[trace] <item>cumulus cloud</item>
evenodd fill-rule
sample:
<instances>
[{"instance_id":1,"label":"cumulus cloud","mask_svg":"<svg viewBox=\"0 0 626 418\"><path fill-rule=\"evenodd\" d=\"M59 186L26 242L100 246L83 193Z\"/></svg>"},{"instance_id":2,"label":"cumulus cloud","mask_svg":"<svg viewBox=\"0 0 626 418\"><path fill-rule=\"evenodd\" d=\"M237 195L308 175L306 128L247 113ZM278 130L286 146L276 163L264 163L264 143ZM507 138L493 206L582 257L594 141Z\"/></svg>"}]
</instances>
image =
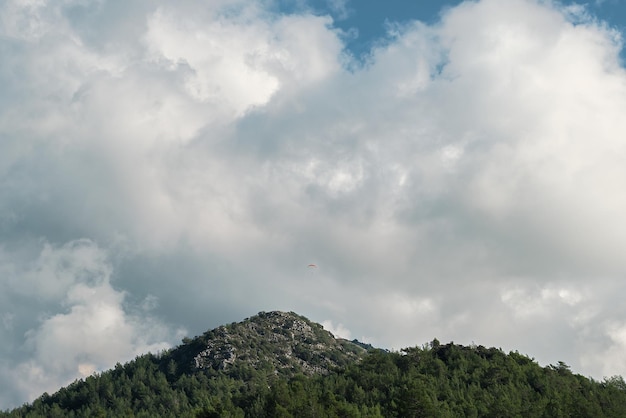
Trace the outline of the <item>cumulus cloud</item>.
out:
<instances>
[{"instance_id":1,"label":"cumulus cloud","mask_svg":"<svg viewBox=\"0 0 626 418\"><path fill-rule=\"evenodd\" d=\"M326 323L329 328L388 348L419 344L435 338L518 349L544 362L565 361L580 373L595 375L626 373L615 357L623 345L619 280L626 269L621 253L626 237L621 216L626 211L624 153L626 78L620 60L621 34L591 16L584 8L531 0L481 0L446 9L437 23L388 23L389 36L358 63L352 62L331 17L316 15L304 6L283 14L266 2L93 2L48 0L32 2L7 1L0 8L1 83L5 92L0 99L0 268L2 292L3 372L19 384L1 400L8 406L143 351L177 343L179 328L198 334L210 327L272 309L293 310ZM350 3L336 1L336 10L349 10ZM305 268L313 261L320 267L314 273Z\"/></svg>"},{"instance_id":2,"label":"cumulus cloud","mask_svg":"<svg viewBox=\"0 0 626 418\"><path fill-rule=\"evenodd\" d=\"M45 391L51 392L77 378L110 368L117 362L129 360L131 356L151 351L156 352L170 346L170 338L184 335L182 328L174 336L168 326L150 315L155 301L149 298L144 304L133 307L125 306L125 292L114 289L110 281L113 269L104 250L88 240L77 240L58 247L45 242L38 257L17 266L9 262L15 254L2 253L3 289L2 296L4 309L14 309L16 302L26 306L18 319L12 310L2 311L4 340L15 341L16 333L26 328L23 341L3 346L3 360L0 364L3 377L0 381L3 391L2 402L10 402L12 398L33 399ZM20 323L20 329L16 329L16 321Z\"/></svg>"},{"instance_id":3,"label":"cumulus cloud","mask_svg":"<svg viewBox=\"0 0 626 418\"><path fill-rule=\"evenodd\" d=\"M331 320L321 321L321 325L325 328L324 329L330 332L337 338L351 339L351 333L344 325L340 323L336 325Z\"/></svg>"}]
</instances>

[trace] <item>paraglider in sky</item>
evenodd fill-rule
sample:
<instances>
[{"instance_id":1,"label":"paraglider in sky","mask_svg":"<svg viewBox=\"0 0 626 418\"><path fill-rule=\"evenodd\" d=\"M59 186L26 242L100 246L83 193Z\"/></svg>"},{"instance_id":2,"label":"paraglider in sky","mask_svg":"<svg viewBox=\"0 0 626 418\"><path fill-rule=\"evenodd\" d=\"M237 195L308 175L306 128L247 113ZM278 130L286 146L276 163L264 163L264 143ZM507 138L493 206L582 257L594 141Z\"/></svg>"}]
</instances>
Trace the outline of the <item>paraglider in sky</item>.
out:
<instances>
[{"instance_id":1,"label":"paraglider in sky","mask_svg":"<svg viewBox=\"0 0 626 418\"><path fill-rule=\"evenodd\" d=\"M317 268L317 265L315 264L310 264L309 263L308 268Z\"/></svg>"}]
</instances>

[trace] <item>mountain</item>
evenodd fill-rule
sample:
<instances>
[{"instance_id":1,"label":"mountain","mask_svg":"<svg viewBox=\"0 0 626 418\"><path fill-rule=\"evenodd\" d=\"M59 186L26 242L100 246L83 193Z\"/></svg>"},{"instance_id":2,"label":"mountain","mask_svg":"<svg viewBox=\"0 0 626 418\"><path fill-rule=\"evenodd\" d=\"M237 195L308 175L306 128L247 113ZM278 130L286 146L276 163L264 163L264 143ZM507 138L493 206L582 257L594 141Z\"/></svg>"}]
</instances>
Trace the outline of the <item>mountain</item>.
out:
<instances>
[{"instance_id":1,"label":"mountain","mask_svg":"<svg viewBox=\"0 0 626 418\"><path fill-rule=\"evenodd\" d=\"M288 313L275 311L273 312L262 312L241 322L219 327L191 340L185 339L184 344L164 357L183 366L184 372L191 373L202 370L222 371L229 375L237 376L237 372L250 367L256 371L263 370L278 375L292 376L299 373L310 376L317 374L325 375L333 370L359 360L367 351L363 344L342 339L337 339L320 325L292 312Z\"/></svg>"},{"instance_id":2,"label":"mountain","mask_svg":"<svg viewBox=\"0 0 626 418\"><path fill-rule=\"evenodd\" d=\"M2 417L367 417L626 417L626 382L617 376L598 382L573 373L565 363L541 367L533 359L515 352L505 354L501 349L440 343L436 339L426 346L402 349L399 353L376 349L363 343L336 338L321 326L297 314L276 311L260 313L241 322L218 327L194 338L185 338L180 346L158 354L142 355L123 365L117 364L113 369L79 380L51 395L44 394L32 403L13 410L0 413Z\"/></svg>"}]
</instances>

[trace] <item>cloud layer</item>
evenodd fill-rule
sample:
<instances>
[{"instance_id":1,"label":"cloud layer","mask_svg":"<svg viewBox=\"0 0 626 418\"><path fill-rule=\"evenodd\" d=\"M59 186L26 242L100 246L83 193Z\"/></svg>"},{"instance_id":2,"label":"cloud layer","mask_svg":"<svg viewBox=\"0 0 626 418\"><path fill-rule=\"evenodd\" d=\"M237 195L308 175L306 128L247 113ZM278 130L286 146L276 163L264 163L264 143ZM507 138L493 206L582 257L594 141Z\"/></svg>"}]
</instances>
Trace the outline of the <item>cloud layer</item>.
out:
<instances>
[{"instance_id":1,"label":"cloud layer","mask_svg":"<svg viewBox=\"0 0 626 418\"><path fill-rule=\"evenodd\" d=\"M625 262L620 250L626 246L625 141L626 75L620 62L621 34L589 15L583 7L527 0L465 2L444 12L437 23L388 24L389 34L360 65L343 46L347 34L334 27L332 17L313 15L304 8L284 15L268 1L144 2L57 0L26 2L14 0L0 5L0 86L0 253L2 341L0 407L14 406L75 379L145 352L175 344L185 332L194 333L268 309L295 310L342 334L390 348L421 344L432 339L497 346L530 354L544 364L565 360L577 372L598 378L625 373L626 325L623 305Z\"/></svg>"}]
</instances>

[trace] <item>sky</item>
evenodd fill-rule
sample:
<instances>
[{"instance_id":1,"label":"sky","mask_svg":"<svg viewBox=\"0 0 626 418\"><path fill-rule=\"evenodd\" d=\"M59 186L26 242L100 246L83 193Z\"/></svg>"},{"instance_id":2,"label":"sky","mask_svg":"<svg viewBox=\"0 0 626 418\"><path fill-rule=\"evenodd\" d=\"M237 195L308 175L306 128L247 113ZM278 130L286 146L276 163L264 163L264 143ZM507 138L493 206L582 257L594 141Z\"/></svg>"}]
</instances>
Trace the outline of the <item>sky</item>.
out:
<instances>
[{"instance_id":1,"label":"sky","mask_svg":"<svg viewBox=\"0 0 626 418\"><path fill-rule=\"evenodd\" d=\"M626 221L626 117L626 77L622 41L626 16L625 3L611 0L578 3L531 0L489 0L441 2L308 0L6 0L0 3L0 368L0 409L12 408L69 383L149 351L158 352L212 328L270 310L296 311L340 336L395 350L432 341L492 346L529 355L543 366L563 361L577 373L597 379L626 373Z\"/></svg>"}]
</instances>

